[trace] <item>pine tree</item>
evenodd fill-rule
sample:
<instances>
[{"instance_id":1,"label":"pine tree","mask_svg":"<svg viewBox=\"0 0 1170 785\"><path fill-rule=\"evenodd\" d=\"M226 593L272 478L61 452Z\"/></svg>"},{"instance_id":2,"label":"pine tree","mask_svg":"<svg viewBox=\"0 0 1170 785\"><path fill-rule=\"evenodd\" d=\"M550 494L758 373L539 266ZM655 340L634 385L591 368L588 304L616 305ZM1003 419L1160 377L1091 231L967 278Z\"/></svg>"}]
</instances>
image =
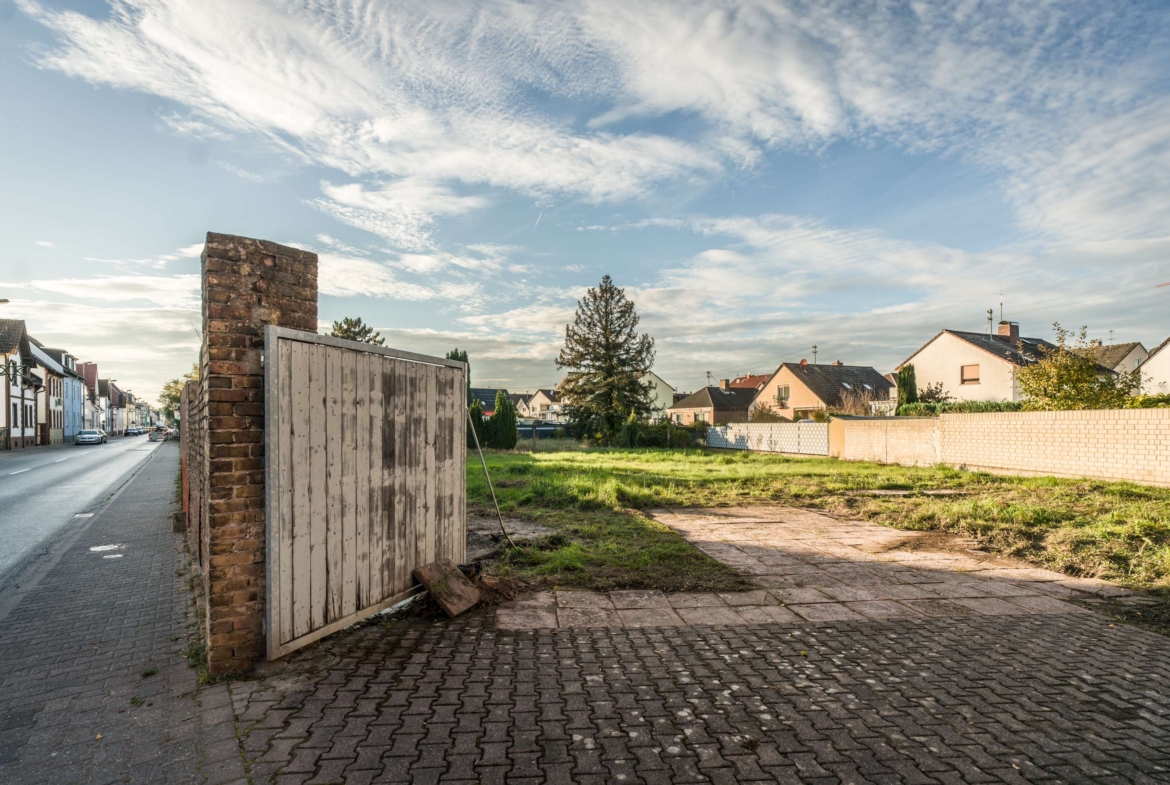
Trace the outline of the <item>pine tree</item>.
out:
<instances>
[{"instance_id":1,"label":"pine tree","mask_svg":"<svg viewBox=\"0 0 1170 785\"><path fill-rule=\"evenodd\" d=\"M339 322L333 322L330 336L380 346L384 346L384 339L371 327L365 324L360 317L354 318L345 317Z\"/></svg>"},{"instance_id":2,"label":"pine tree","mask_svg":"<svg viewBox=\"0 0 1170 785\"><path fill-rule=\"evenodd\" d=\"M483 417L483 412L481 403L478 399L474 399L469 408L469 412L471 423L468 429L467 440L467 444L470 449L476 449L476 436L480 447L485 446L486 436L486 424Z\"/></svg>"},{"instance_id":3,"label":"pine tree","mask_svg":"<svg viewBox=\"0 0 1170 785\"><path fill-rule=\"evenodd\" d=\"M445 354L444 358L464 362L467 366L467 374L466 378L467 388L467 399L470 403L471 399L470 370L470 366L467 351L455 348Z\"/></svg>"},{"instance_id":4,"label":"pine tree","mask_svg":"<svg viewBox=\"0 0 1170 785\"><path fill-rule=\"evenodd\" d=\"M511 401L502 390L498 390L496 396L493 415L486 424L487 439L492 448L509 450L514 448L518 438L516 414Z\"/></svg>"},{"instance_id":5,"label":"pine tree","mask_svg":"<svg viewBox=\"0 0 1170 785\"><path fill-rule=\"evenodd\" d=\"M560 394L566 402L566 414L580 436L599 433L608 441L616 439L631 412L639 419L650 416L652 404L650 386L642 381L642 375L652 367L654 356L654 341L649 335L636 332L639 321L633 302L626 298L623 290L615 286L607 274L598 287L589 289L578 305L573 325L566 325L565 344L556 361L558 367L571 370Z\"/></svg>"},{"instance_id":6,"label":"pine tree","mask_svg":"<svg viewBox=\"0 0 1170 785\"><path fill-rule=\"evenodd\" d=\"M915 370L913 364L907 364L899 370L897 378L897 383L898 407L908 404L915 403L919 401Z\"/></svg>"}]
</instances>

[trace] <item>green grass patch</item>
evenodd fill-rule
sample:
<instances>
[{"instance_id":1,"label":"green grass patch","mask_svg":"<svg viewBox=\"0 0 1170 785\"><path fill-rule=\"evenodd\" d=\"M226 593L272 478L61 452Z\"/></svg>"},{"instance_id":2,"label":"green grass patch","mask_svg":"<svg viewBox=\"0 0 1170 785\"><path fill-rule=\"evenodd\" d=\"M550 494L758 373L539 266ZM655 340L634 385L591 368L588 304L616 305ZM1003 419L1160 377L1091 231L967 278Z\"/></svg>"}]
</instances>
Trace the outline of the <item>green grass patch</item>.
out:
<instances>
[{"instance_id":1,"label":"green grass patch","mask_svg":"<svg viewBox=\"0 0 1170 785\"><path fill-rule=\"evenodd\" d=\"M487 458L503 513L540 522L559 533L547 541L507 553L501 570L558 584L602 588L657 588L667 590L733 589L745 585L739 577L642 513L649 508L716 506L769 502L819 509L837 517L868 520L902 529L947 531L975 538L988 549L1078 576L1102 578L1137 588L1170 590L1170 489L1119 483L1039 477L1010 477L943 467L916 468L759 454L688 450L596 448L537 452L489 452ZM473 514L494 515L481 468L474 456L468 464L468 500ZM910 490L909 495L873 496L873 490ZM961 492L952 496L929 496L920 492L943 489Z\"/></svg>"}]
</instances>

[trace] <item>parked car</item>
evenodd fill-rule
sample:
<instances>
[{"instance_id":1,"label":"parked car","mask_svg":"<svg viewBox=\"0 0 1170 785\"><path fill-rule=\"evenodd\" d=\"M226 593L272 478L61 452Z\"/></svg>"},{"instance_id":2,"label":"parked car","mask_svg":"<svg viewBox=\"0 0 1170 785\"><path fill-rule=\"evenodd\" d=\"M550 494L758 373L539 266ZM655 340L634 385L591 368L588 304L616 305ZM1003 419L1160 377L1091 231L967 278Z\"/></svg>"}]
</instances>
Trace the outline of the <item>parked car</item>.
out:
<instances>
[{"instance_id":1,"label":"parked car","mask_svg":"<svg viewBox=\"0 0 1170 785\"><path fill-rule=\"evenodd\" d=\"M78 432L75 443L79 445L86 444L101 444L107 442L107 434L103 431L99 429L85 429Z\"/></svg>"},{"instance_id":2,"label":"parked car","mask_svg":"<svg viewBox=\"0 0 1170 785\"><path fill-rule=\"evenodd\" d=\"M141 430L134 426L127 428L124 434L126 436L136 436L141 434Z\"/></svg>"}]
</instances>

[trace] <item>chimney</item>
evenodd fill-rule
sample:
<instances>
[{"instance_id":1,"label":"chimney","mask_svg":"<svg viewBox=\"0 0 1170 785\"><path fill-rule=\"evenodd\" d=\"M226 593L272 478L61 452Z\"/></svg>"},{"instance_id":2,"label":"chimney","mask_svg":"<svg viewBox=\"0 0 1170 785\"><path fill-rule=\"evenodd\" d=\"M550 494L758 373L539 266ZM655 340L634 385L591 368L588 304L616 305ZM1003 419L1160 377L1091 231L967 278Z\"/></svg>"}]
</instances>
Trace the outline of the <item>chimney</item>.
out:
<instances>
[{"instance_id":1,"label":"chimney","mask_svg":"<svg viewBox=\"0 0 1170 785\"><path fill-rule=\"evenodd\" d=\"M729 379L724 378L719 380L719 385L720 389L725 390L729 389L730 383Z\"/></svg>"},{"instance_id":2,"label":"chimney","mask_svg":"<svg viewBox=\"0 0 1170 785\"><path fill-rule=\"evenodd\" d=\"M799 364L803 367L808 365L808 363L807 359L803 358L802 358Z\"/></svg>"},{"instance_id":3,"label":"chimney","mask_svg":"<svg viewBox=\"0 0 1170 785\"><path fill-rule=\"evenodd\" d=\"M998 327L998 336L1006 339L1013 345L1017 343L1019 339L1019 326L1017 322L1000 321Z\"/></svg>"},{"instance_id":4,"label":"chimney","mask_svg":"<svg viewBox=\"0 0 1170 785\"><path fill-rule=\"evenodd\" d=\"M838 360L833 363L834 366L838 366L839 367L844 366L844 363L842 361Z\"/></svg>"}]
</instances>

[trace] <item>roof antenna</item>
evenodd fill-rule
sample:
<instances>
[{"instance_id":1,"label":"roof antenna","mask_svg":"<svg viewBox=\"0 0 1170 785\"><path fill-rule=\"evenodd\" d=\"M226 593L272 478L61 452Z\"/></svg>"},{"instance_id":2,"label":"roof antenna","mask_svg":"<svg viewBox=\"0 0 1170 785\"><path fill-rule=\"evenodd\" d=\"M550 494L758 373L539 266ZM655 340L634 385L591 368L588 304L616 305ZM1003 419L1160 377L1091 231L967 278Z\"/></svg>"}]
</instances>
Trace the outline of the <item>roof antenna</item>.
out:
<instances>
[{"instance_id":1,"label":"roof antenna","mask_svg":"<svg viewBox=\"0 0 1170 785\"><path fill-rule=\"evenodd\" d=\"M988 309L987 312L988 327L989 335L993 334L993 323L994 309Z\"/></svg>"},{"instance_id":2,"label":"roof antenna","mask_svg":"<svg viewBox=\"0 0 1170 785\"><path fill-rule=\"evenodd\" d=\"M1109 344L1112 345L1113 343L1113 336L1114 330L1110 328L1109 333Z\"/></svg>"},{"instance_id":3,"label":"roof antenna","mask_svg":"<svg viewBox=\"0 0 1170 785\"><path fill-rule=\"evenodd\" d=\"M816 344L815 344L810 348L812 348L812 352L814 357L814 365L818 364L817 363L817 348L818 348Z\"/></svg>"},{"instance_id":4,"label":"roof antenna","mask_svg":"<svg viewBox=\"0 0 1170 785\"><path fill-rule=\"evenodd\" d=\"M711 383L712 379L712 375L710 371L706 371L707 386L712 386Z\"/></svg>"}]
</instances>

